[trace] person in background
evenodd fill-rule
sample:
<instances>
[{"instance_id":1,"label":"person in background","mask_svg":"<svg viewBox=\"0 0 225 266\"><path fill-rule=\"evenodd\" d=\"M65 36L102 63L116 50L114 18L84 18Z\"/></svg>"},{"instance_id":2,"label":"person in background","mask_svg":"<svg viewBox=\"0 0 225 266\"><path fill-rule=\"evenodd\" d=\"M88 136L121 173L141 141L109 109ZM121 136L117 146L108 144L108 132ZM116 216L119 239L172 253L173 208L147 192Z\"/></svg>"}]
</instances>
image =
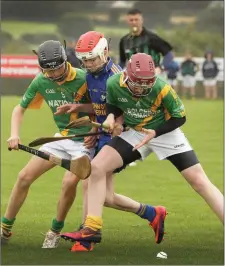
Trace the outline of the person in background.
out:
<instances>
[{"instance_id":1,"label":"person in background","mask_svg":"<svg viewBox=\"0 0 225 266\"><path fill-rule=\"evenodd\" d=\"M178 83L177 76L180 69L179 63L173 59L169 64L166 70L167 76L167 80L168 78L169 83L173 88L176 92L178 92L178 88L177 83Z\"/></svg>"},{"instance_id":2,"label":"person in background","mask_svg":"<svg viewBox=\"0 0 225 266\"><path fill-rule=\"evenodd\" d=\"M194 99L196 94L195 85L196 87L196 80L195 76L198 70L198 66L194 60L193 59L191 52L187 51L185 55L185 59L181 64L181 72L183 80L182 89L182 96L185 97L187 96L187 92L189 89L191 99Z\"/></svg>"},{"instance_id":3,"label":"person in background","mask_svg":"<svg viewBox=\"0 0 225 266\"><path fill-rule=\"evenodd\" d=\"M161 73L161 65L160 67L161 56L163 56L162 66L166 70L168 65L173 58L172 50L173 48L168 42L164 40L154 33L146 29L143 25L143 16L141 11L137 9L132 9L127 12L126 20L129 27L130 32L124 36L120 39L119 48L119 65L123 68L125 68L127 62L133 54L140 53L145 53L152 56L154 63L156 67L156 72L157 74Z\"/></svg>"},{"instance_id":4,"label":"person in background","mask_svg":"<svg viewBox=\"0 0 225 266\"><path fill-rule=\"evenodd\" d=\"M77 68L81 68L81 66L80 62L76 56L75 52L76 40L73 38L68 38L66 44L66 50L67 60L72 66L73 67Z\"/></svg>"},{"instance_id":5,"label":"person in background","mask_svg":"<svg viewBox=\"0 0 225 266\"><path fill-rule=\"evenodd\" d=\"M211 51L207 51L205 54L205 61L203 62L202 71L203 79L204 77L203 83L205 90L205 98L208 99L212 98L213 99L217 99L218 95L217 88L216 84L217 82L216 78L219 72L219 70L217 64L214 59L213 52Z\"/></svg>"}]
</instances>

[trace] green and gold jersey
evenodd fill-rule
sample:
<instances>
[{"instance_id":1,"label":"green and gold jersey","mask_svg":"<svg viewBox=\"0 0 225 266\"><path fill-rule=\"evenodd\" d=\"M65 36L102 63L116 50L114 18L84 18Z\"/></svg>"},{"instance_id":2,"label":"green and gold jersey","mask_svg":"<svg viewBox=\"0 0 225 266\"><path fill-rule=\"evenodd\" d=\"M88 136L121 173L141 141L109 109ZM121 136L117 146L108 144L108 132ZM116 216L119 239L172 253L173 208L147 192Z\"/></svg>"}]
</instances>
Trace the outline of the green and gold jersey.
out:
<instances>
[{"instance_id":1,"label":"green and gold jersey","mask_svg":"<svg viewBox=\"0 0 225 266\"><path fill-rule=\"evenodd\" d=\"M109 78L107 82L107 103L111 104L119 108L123 111L124 121L127 126L140 130L141 128L154 129L158 128L167 121L171 117L177 117L177 118L185 116L185 111L184 106L182 102L176 93L163 77L157 75L156 81L151 91L147 96L138 98L133 97L131 93L128 89L126 84L123 83L123 73L118 73Z\"/></svg>"},{"instance_id":2,"label":"green and gold jersey","mask_svg":"<svg viewBox=\"0 0 225 266\"><path fill-rule=\"evenodd\" d=\"M69 74L65 82L61 83L54 82L48 79L44 74L40 73L36 76L29 86L24 95L20 103L21 107L25 108L38 109L41 107L43 101L45 101L53 113L53 117L56 124L60 133L64 136L73 134L84 133L88 132L90 129L90 127L82 127L74 129L65 129L66 125L72 121L83 116L89 115L86 113L74 113L68 114L54 115L54 114L59 106L70 103L90 103L88 96L86 80L86 74L83 70L79 69L72 68L70 64L68 64L69 68ZM78 138L75 139L78 140Z\"/></svg>"}]
</instances>

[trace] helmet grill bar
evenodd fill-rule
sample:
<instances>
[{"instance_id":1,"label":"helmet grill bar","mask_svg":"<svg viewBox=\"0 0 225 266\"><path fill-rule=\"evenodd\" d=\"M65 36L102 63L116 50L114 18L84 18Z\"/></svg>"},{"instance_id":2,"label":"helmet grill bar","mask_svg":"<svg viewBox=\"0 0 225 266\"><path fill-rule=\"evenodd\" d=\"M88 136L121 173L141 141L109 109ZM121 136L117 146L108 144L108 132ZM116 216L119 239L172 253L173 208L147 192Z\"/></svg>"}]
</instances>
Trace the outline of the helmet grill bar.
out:
<instances>
[{"instance_id":1,"label":"helmet grill bar","mask_svg":"<svg viewBox=\"0 0 225 266\"><path fill-rule=\"evenodd\" d=\"M47 60L46 57L45 52L43 51L40 53L41 59L46 60Z\"/></svg>"}]
</instances>

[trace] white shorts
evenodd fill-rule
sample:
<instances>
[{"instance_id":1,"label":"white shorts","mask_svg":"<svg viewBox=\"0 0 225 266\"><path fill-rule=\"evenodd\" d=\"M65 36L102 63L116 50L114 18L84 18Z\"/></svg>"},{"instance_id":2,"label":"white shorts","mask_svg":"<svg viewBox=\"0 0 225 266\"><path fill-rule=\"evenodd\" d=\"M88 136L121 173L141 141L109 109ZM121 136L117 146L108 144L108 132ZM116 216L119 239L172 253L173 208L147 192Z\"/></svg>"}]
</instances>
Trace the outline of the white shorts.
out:
<instances>
[{"instance_id":1,"label":"white shorts","mask_svg":"<svg viewBox=\"0 0 225 266\"><path fill-rule=\"evenodd\" d=\"M153 152L155 153L159 160L161 160L165 159L170 156L181 153L189 151L193 149L189 143L183 132L182 132L180 128L175 129L175 130L152 139L151 141L140 148L137 150L141 153L142 160L146 158L147 156ZM122 134L118 136L120 137L133 146L134 146L140 143L143 139L145 135L145 133L139 132L132 129L128 130L130 131L122 132Z\"/></svg>"},{"instance_id":2,"label":"white shorts","mask_svg":"<svg viewBox=\"0 0 225 266\"><path fill-rule=\"evenodd\" d=\"M194 76L186 75L188 76L183 76L182 81L183 86L187 88L190 88L195 87L196 83L196 80Z\"/></svg>"},{"instance_id":3,"label":"white shorts","mask_svg":"<svg viewBox=\"0 0 225 266\"><path fill-rule=\"evenodd\" d=\"M176 86L177 84L177 79L168 79L169 84L172 86Z\"/></svg>"},{"instance_id":4,"label":"white shorts","mask_svg":"<svg viewBox=\"0 0 225 266\"><path fill-rule=\"evenodd\" d=\"M78 158L84 155L86 155L91 159L89 160L93 159L95 153L95 149L94 148L90 149L88 149L83 146L83 142L79 141L70 140L66 139L68 140L62 140L49 143L47 143L41 146L39 150L47 152L59 157L62 158L71 160L72 159ZM58 136L56 137L62 136L61 134L57 133L53 136Z\"/></svg>"},{"instance_id":5,"label":"white shorts","mask_svg":"<svg viewBox=\"0 0 225 266\"><path fill-rule=\"evenodd\" d=\"M217 80L212 78L210 79L204 79L203 83L205 87L206 86L216 86Z\"/></svg>"}]
</instances>

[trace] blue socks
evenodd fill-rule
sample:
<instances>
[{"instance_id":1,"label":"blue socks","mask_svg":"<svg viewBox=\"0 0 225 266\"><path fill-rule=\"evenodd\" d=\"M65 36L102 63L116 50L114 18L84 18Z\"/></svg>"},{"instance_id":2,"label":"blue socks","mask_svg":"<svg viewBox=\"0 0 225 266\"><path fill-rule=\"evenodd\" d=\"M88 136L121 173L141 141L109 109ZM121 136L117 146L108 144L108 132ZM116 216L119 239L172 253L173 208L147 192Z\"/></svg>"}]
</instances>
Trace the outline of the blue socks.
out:
<instances>
[{"instance_id":1,"label":"blue socks","mask_svg":"<svg viewBox=\"0 0 225 266\"><path fill-rule=\"evenodd\" d=\"M150 222L152 222L154 219L156 215L156 213L155 208L149 205L144 204L140 204L140 206L139 210L135 213L139 216L144 219L146 219Z\"/></svg>"}]
</instances>

